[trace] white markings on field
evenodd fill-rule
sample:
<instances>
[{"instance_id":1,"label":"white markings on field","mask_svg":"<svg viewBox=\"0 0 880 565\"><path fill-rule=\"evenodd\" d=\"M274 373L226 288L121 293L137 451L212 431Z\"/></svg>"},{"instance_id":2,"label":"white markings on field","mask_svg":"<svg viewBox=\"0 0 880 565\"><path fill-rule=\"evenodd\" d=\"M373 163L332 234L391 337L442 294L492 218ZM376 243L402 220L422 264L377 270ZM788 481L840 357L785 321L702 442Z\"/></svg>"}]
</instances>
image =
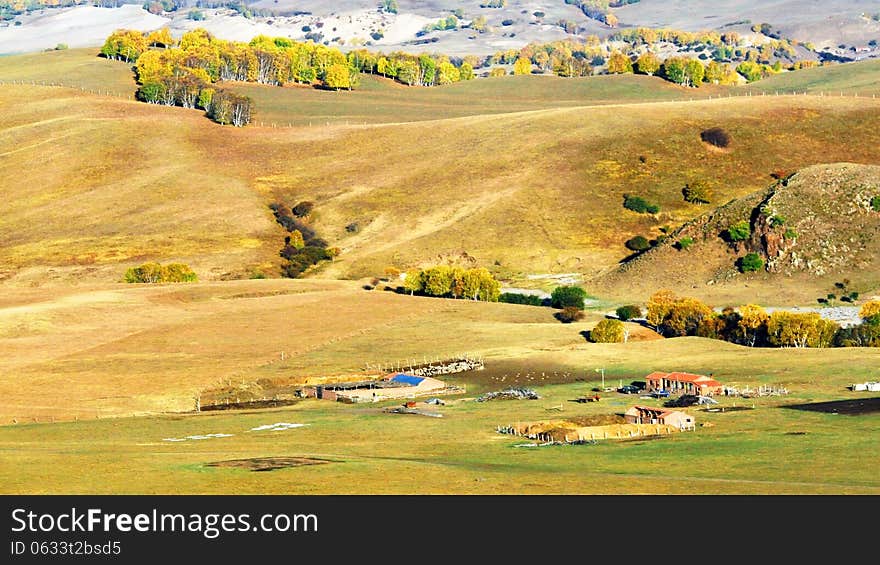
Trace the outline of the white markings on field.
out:
<instances>
[{"instance_id":1,"label":"white markings on field","mask_svg":"<svg viewBox=\"0 0 880 565\"><path fill-rule=\"evenodd\" d=\"M273 424L269 424L253 428L249 431L283 431L297 428L306 426L309 424L290 423L280 422Z\"/></svg>"},{"instance_id":2,"label":"white markings on field","mask_svg":"<svg viewBox=\"0 0 880 565\"><path fill-rule=\"evenodd\" d=\"M310 424L279 422L277 423L264 425L253 428L249 431L259 432L260 431L284 431L303 427ZM193 435L180 438L163 438L162 441L167 442L179 442L203 440L218 438L234 437L234 434L220 433L211 433L213 434Z\"/></svg>"}]
</instances>

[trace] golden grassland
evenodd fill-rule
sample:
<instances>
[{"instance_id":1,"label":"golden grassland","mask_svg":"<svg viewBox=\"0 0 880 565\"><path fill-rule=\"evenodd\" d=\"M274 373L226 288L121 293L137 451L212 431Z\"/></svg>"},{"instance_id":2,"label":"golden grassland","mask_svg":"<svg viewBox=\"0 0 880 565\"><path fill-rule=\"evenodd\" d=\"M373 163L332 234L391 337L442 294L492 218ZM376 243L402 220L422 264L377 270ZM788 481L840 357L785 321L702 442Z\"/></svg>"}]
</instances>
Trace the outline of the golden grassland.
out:
<instances>
[{"instance_id":1,"label":"golden grassland","mask_svg":"<svg viewBox=\"0 0 880 565\"><path fill-rule=\"evenodd\" d=\"M880 99L808 96L753 96L691 101L597 104L582 83L544 77L512 77L426 91L386 85L358 93L275 88L270 91L312 97L330 111L340 98L378 115L404 105L402 98L411 97L425 108L465 107L478 91L494 109L477 105L472 111L486 114L434 120L399 112L403 119L424 120L399 124L224 128L205 120L200 111L152 106L53 87L0 86L0 99L12 110L0 135L4 149L0 175L12 181L9 212L0 220L5 238L0 260L8 284L41 284L48 280L117 281L125 267L147 260L188 262L203 279L241 278L258 271L276 274L282 233L265 206L275 199L290 205L307 198L317 203L312 220L321 236L344 250L340 258L317 275L324 278L355 278L378 275L390 264L401 268L436 261L436 255L465 252L513 283L534 272L580 272L590 277L613 267L628 253L622 243L637 233L655 237L663 225L675 227L709 208L682 202L681 189L689 180L708 179L715 187L716 205L765 187L773 170L793 170L819 162L877 163L880 144ZM595 100L614 90L645 98L644 89L688 91L648 77L594 77L601 85ZM734 139L729 151L714 151L699 140L699 131L712 126L725 127ZM662 206L656 217L622 210L623 193L639 194ZM560 105L583 104L578 106L497 114L510 101L510 109L553 104L545 81L566 85ZM811 300L817 289L805 289L799 300ZM322 112L293 104L290 112ZM357 222L357 234L344 229Z\"/></svg>"},{"instance_id":2,"label":"golden grassland","mask_svg":"<svg viewBox=\"0 0 880 565\"><path fill-rule=\"evenodd\" d=\"M783 404L859 397L844 386L874 377L880 351L868 349L798 350L754 349L698 338L663 340L632 324L634 340L625 344L590 344L582 336L601 316L592 312L583 323L559 324L548 308L412 297L362 289L352 282L254 280L177 285L18 289L5 293L0 311L0 420L0 491L36 493L273 493L579 493L878 493L880 485L867 462L878 456L873 434L879 415L843 416L801 412L778 407ZM659 369L712 373L724 383L741 385L778 384L791 389L791 396L745 400L723 399L723 405L756 405L756 410L718 414L695 412L698 423L711 422L714 426L660 440L532 449L512 447L523 440L494 433L495 426L551 417L619 413L634 402L658 402L612 393L596 404L570 402L599 384L599 367L611 387ZM448 378L467 387L467 394L449 398L442 419L381 413L386 404L348 405L310 400L282 409L191 414L195 391L222 382L301 377L358 370L363 364L465 353L485 356L487 370ZM204 464L233 459L298 456L331 459L334 463L262 473L209 467ZM463 399L511 385L537 387L542 400L478 403ZM306 423L308 427L282 432L250 432L251 428L276 422ZM228 432L232 437L166 443L163 439Z\"/></svg>"},{"instance_id":3,"label":"golden grassland","mask_svg":"<svg viewBox=\"0 0 880 565\"><path fill-rule=\"evenodd\" d=\"M468 394L449 398L442 419L381 413L387 404L349 405L310 400L282 409L95 419L45 424L23 420L0 428L0 491L7 493L186 493L719 493L879 493L880 485L869 463L880 455L873 433L880 415L844 416L801 412L779 407L789 403L858 397L843 387L873 374L880 358L875 350L785 350L753 349L697 338L640 341L614 345L589 344L579 334L596 320L566 326L553 321L546 308L407 297L345 288L345 283L289 283L286 289L271 281L197 284L184 290L165 288L137 289L152 306L137 308L145 318L160 317L158 325L50 360L35 359L4 370L2 397L7 398L15 388L29 390L50 405L101 407L105 414L144 407L144 399L167 402L191 387L222 374L221 368L248 367L262 352L266 364L294 335L303 344L294 364L244 375L295 374L302 366L345 369L359 362L367 348L376 359L443 353L466 347L487 356L487 371L450 378L468 387ZM721 400L724 406L755 406L755 410L712 414L694 410L698 422L714 425L660 440L528 449L513 446L526 440L495 434L495 426L539 419L619 413L634 402L657 403L611 392L598 403L578 404L571 401L600 383L595 368L604 368L609 386L641 378L652 369L708 371L727 384L778 384L791 389L790 397ZM205 463L257 457L312 457L332 460L330 464L261 473L206 467ZM465 399L510 385L536 387L542 400L477 403ZM347 321L313 319L319 308L306 304L319 298L345 307ZM251 428L276 422L304 423L309 426L284 432L252 432ZM228 432L232 437L166 443L163 439ZM177 326L156 312L172 308ZM357 293L359 306L347 305L344 297ZM4 421L11 407L8 399L3 405ZM98 326L100 312L87 315ZM309 319L308 336L298 330ZM369 304L370 320L360 320Z\"/></svg>"},{"instance_id":4,"label":"golden grassland","mask_svg":"<svg viewBox=\"0 0 880 565\"><path fill-rule=\"evenodd\" d=\"M78 419L194 409L197 391L226 382L241 383L268 377L295 381L306 377L360 372L365 363L389 363L427 355L444 357L469 352L502 356L541 347L566 347L585 342L575 326L563 326L552 317L552 309L413 297L379 291L367 292L355 283L343 281L296 281L275 279L172 285L116 285L7 290L0 308L0 423Z\"/></svg>"},{"instance_id":5,"label":"golden grassland","mask_svg":"<svg viewBox=\"0 0 880 565\"><path fill-rule=\"evenodd\" d=\"M0 230L0 493L880 493L873 463L880 455L875 433L880 415L849 416L793 411L782 404L860 397L844 388L850 383L876 379L880 351L868 349L790 350L754 349L698 338L664 340L632 323L630 344L589 344L583 336L628 289L608 289L582 323L560 324L549 308L413 297L361 287L357 281L336 280L380 275L388 265L407 267L464 251L514 283L538 272L603 273L627 254L622 242L636 233L654 235L707 211L681 201L683 183L703 177L712 181L718 205L765 187L770 173L825 162L877 163L880 152L880 101L866 97L758 96L685 101L697 94L645 77L602 77L593 82L530 77L490 80L423 92L368 78L362 93L263 88L265 110L300 124L308 115L337 117L330 126L223 128L194 110L150 106L124 99L131 78L127 67L75 51L0 58L0 78L50 81L53 75L116 85L123 96L99 96L68 87L0 85L0 174L5 204ZM591 405L568 402L597 386L600 367L612 386L660 369L712 373L724 383L785 385L791 396L738 401L756 409L722 414L697 412L697 421L714 425L661 440L528 449L513 447L522 440L494 433L495 427L520 421L621 412L637 399L613 393ZM383 414L380 406L307 401L283 409L192 414L197 393L206 388L259 381L297 382L310 376L356 372L366 365L466 354L484 356L487 371L450 378L469 390L442 409L444 418ZM317 202L311 222L343 254L306 280L239 280L257 271L275 275L283 235L266 206L277 199L289 205L307 199ZM126 285L118 282L126 267L149 260L190 263L204 282L178 285ZM204 465L230 459L273 456L327 458L334 463L259 473ZM512 384L538 388L540 401L477 403L465 399ZM822 281L797 279L782 284L776 299L791 303L814 298ZM621 210L623 193L640 194L663 208L655 218ZM699 140L701 129L723 126L734 139L729 151L712 151ZM754 296L741 280L715 294L738 304ZM251 432L251 428L277 421L310 424L284 432ZM234 436L172 443L162 439L226 432ZM395 123L352 124L364 116ZM849 74L828 79L824 86L848 81ZM661 271L650 286L666 286Z\"/></svg>"}]
</instances>

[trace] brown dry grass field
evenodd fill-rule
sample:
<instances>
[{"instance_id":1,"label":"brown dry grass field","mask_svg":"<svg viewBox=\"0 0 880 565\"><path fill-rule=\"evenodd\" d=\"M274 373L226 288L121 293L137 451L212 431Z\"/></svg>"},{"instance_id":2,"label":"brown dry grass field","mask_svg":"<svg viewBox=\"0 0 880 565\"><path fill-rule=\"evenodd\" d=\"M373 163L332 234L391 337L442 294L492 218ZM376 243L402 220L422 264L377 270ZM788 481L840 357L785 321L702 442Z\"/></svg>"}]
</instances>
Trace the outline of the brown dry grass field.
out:
<instances>
[{"instance_id":1,"label":"brown dry grass field","mask_svg":"<svg viewBox=\"0 0 880 565\"><path fill-rule=\"evenodd\" d=\"M413 297L380 291L367 292L354 282L336 281L247 280L185 285L133 286L124 284L40 289L8 289L0 306L0 412L1 424L117 416L193 410L197 391L227 383L248 383L263 378L300 382L307 377L360 372L366 363L385 364L428 355L444 358L468 352L498 357L515 356L542 348L565 348L586 342L577 330L582 324L562 325L552 317L552 309ZM649 336L653 332L635 327L635 331Z\"/></svg>"},{"instance_id":2,"label":"brown dry grass field","mask_svg":"<svg viewBox=\"0 0 880 565\"><path fill-rule=\"evenodd\" d=\"M279 493L878 493L880 484L867 462L879 456L873 434L879 415L842 416L785 409L790 404L865 397L845 390L847 384L871 378L880 359L880 351L867 349L799 350L754 349L697 338L662 340L633 325L637 339L622 345L588 344L580 334L600 317L592 314L583 323L560 325L546 308L412 297L362 289L348 282L260 280L138 287L114 286L37 292L31 288L6 292L0 312L0 351L5 362L0 373L0 491L7 493ZM578 404L571 401L600 384L596 368L604 368L608 386L639 379L654 369L712 372L727 385L777 384L791 389L791 396L753 399L722 399L722 406L755 406L754 410L716 415L692 409L699 422L713 426L647 443L608 440L596 445L527 449L514 447L524 440L494 433L495 426L558 417L583 417L619 413L634 402L658 403L615 393L603 394L600 403ZM192 414L194 391L220 382L268 378L289 379L357 370L365 362L390 362L425 355L447 356L466 351L486 357L487 370L448 379L467 388L467 394L448 397L442 419L381 413L387 403L352 406L308 399L288 408ZM255 473L244 468L213 467L214 462L267 457L325 458L332 463ZM512 385L537 388L542 400L473 403L475 395ZM280 432L250 431L273 422L304 423L307 427ZM171 442L166 439L219 433L232 436Z\"/></svg>"},{"instance_id":3,"label":"brown dry grass field","mask_svg":"<svg viewBox=\"0 0 880 565\"><path fill-rule=\"evenodd\" d=\"M875 163L880 155L880 101L864 97L758 96L670 102L597 104L581 83L543 77L513 77L430 91L381 87L359 93L267 89L288 95L343 99L379 117L409 97L418 102L417 121L395 125L221 128L193 110L157 107L55 87L0 85L0 99L11 109L0 135L4 148L0 174L11 181L9 212L0 220L5 236L0 265L8 284L29 285L52 281L116 281L127 266L149 259L190 262L203 279L243 278L258 270L275 274L282 234L265 206L275 199L290 205L308 198L318 203L312 219L320 234L344 251L339 259L317 275L324 278L357 278L381 274L386 266L406 267L435 261L438 255L466 252L514 283L532 272L581 272L588 278L611 268L628 253L623 241L636 234L656 236L662 226L675 227L708 209L683 202L680 190L689 180L706 179L715 186L716 205L765 187L773 170L792 170L822 162ZM615 99L646 97L646 83L657 92L690 92L647 77L596 77L607 86L596 90ZM560 106L577 106L497 114L500 109L552 105L552 87L517 88L518 80L567 85ZM726 128L734 140L729 151L714 151L699 140L699 132L714 125ZM623 193L639 194L662 206L658 215L642 215L622 210ZM467 110L486 114L424 121L432 106L441 117L457 98L459 109L475 96L493 108L479 105ZM97 59L118 73L129 74L125 67ZM291 115L313 111L291 104ZM800 300L812 299L816 289L806 289ZM351 222L359 225L357 234L344 230ZM315 102L328 111L338 102Z\"/></svg>"},{"instance_id":4,"label":"brown dry grass field","mask_svg":"<svg viewBox=\"0 0 880 565\"><path fill-rule=\"evenodd\" d=\"M627 253L622 243L636 233L656 236L661 226L676 226L710 209L681 202L681 187L695 178L712 181L719 205L766 187L772 172L828 162L876 163L880 154L880 101L869 97L760 96L717 98L726 91L688 91L644 77L606 77L594 82L522 77L427 91L404 89L373 79L360 94L265 88L264 109L299 124L309 115L338 117L330 126L224 128L192 110L149 106L125 99L133 85L128 69L82 51L0 58L0 169L4 207L0 220L0 483L2 493L619 493L880 493L873 463L880 455L875 433L880 414L848 416L791 410L794 403L863 398L846 385L876 378L877 349L785 350L753 349L696 338L665 340L634 324L627 344L596 345L582 337L631 288L607 288L582 323L560 324L549 308L413 297L362 287L365 277L379 276L388 265L406 268L465 252L512 284L528 284L527 274L580 272L588 277L612 270ZM751 411L697 414L698 431L655 441L608 441L596 445L518 448L519 439L494 433L495 426L558 416L585 417L621 412L637 399L609 392L599 404L570 402L597 385L601 368L610 385L640 379L655 369L712 373L724 383L785 385L791 396L721 402ZM356 373L365 365L465 354L484 356L488 370L449 379L469 389L442 408L444 418L386 414L382 405L353 406L309 400L285 408L192 414L199 390L258 382L296 383L308 377ZM305 280L246 280L258 272L276 276L283 233L266 206L277 199L288 205L307 199L317 203L310 222L342 254ZM184 285L128 285L118 282L127 267L149 260L188 262L203 282ZM256 473L213 463L263 457L320 458L332 463ZM812 300L827 281L798 278L781 286L774 305ZM541 401L476 403L474 396L513 384L537 388ZM710 126L723 126L734 139L729 151L713 151L700 141L699 132ZM622 210L623 193L641 194L663 208L655 217ZM711 292L735 303L753 299L753 290L740 280ZM10 80L50 80L57 74L68 77L67 87L9 84ZM302 429L263 433L252 428L275 422L305 423ZM120 96L94 95L76 87L106 85ZM667 286L661 269L638 284ZM163 441L211 433L229 437ZM368 115L375 123L345 126Z\"/></svg>"}]
</instances>

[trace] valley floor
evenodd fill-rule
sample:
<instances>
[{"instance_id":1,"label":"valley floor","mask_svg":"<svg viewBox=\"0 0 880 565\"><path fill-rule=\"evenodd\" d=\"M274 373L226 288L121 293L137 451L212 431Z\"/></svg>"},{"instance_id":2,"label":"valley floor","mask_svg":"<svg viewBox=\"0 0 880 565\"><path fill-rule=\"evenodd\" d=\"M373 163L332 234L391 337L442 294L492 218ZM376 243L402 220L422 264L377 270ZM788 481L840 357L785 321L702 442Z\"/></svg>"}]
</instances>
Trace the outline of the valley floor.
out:
<instances>
[{"instance_id":1,"label":"valley floor","mask_svg":"<svg viewBox=\"0 0 880 565\"><path fill-rule=\"evenodd\" d=\"M700 338L656 339L644 332L627 344L588 344L580 334L602 317L592 312L583 323L559 324L547 308L412 297L363 289L350 282L256 280L169 286L60 289L48 299L45 290L7 292L0 305L2 364L0 368L0 490L5 493L829 493L879 493L880 483L872 469L880 454L875 436L880 414L843 415L794 410L787 405L866 397L846 389L850 383L876 379L880 351L867 349L798 350L752 349ZM284 379L358 371L365 361L382 362L466 353L484 356L487 369L447 379L468 389L439 408L443 418L383 413L393 402L352 406L313 399L276 409L192 413L192 393L224 379ZM515 447L526 439L496 434L495 427L526 421L623 412L630 404L660 402L609 392L597 403L580 404L572 401L600 384L597 369L603 369L609 386L641 379L651 370L683 370L714 375L727 385L785 385L791 395L752 399L722 398L722 405L755 408L714 414L694 407L697 430L651 441L602 441L594 445ZM535 388L541 400L474 402L476 395L512 385ZM211 464L267 458L316 458L321 463L259 472L248 470L257 462ZM282 430L254 429L278 423L306 425Z\"/></svg>"}]
</instances>

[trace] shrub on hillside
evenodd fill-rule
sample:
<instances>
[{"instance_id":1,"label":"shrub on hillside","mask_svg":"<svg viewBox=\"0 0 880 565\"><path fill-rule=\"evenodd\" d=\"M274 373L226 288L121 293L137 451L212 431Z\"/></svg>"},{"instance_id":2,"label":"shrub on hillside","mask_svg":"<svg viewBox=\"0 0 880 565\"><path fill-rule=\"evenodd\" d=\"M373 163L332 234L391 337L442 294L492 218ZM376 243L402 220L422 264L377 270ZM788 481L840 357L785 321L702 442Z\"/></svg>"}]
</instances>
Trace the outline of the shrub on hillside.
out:
<instances>
[{"instance_id":1,"label":"shrub on hillside","mask_svg":"<svg viewBox=\"0 0 880 565\"><path fill-rule=\"evenodd\" d=\"M719 148L725 148L729 146L731 141L730 135L723 129L719 127L713 127L701 132L700 136L703 141Z\"/></svg>"},{"instance_id":2,"label":"shrub on hillside","mask_svg":"<svg viewBox=\"0 0 880 565\"><path fill-rule=\"evenodd\" d=\"M675 247L680 250L687 250L694 242L693 238L689 237L682 237L675 245Z\"/></svg>"},{"instance_id":3,"label":"shrub on hillside","mask_svg":"<svg viewBox=\"0 0 880 565\"><path fill-rule=\"evenodd\" d=\"M314 207L314 203L310 201L303 201L295 205L291 210L294 216L301 218L309 215L312 211Z\"/></svg>"},{"instance_id":4,"label":"shrub on hillside","mask_svg":"<svg viewBox=\"0 0 880 565\"><path fill-rule=\"evenodd\" d=\"M626 194L625 193L623 207L629 210L640 213L649 213L654 214L659 212L660 208L658 205L650 203L641 197Z\"/></svg>"},{"instance_id":5,"label":"shrub on hillside","mask_svg":"<svg viewBox=\"0 0 880 565\"><path fill-rule=\"evenodd\" d=\"M133 267L127 270L123 277L124 282L131 283L170 283L193 282L197 282L197 276L188 265L177 263L172 263L164 266L155 262L149 262L137 267Z\"/></svg>"},{"instance_id":6,"label":"shrub on hillside","mask_svg":"<svg viewBox=\"0 0 880 565\"><path fill-rule=\"evenodd\" d=\"M685 185L682 191L683 196L686 202L701 204L708 204L711 200L711 191L707 183L700 181L694 181Z\"/></svg>"},{"instance_id":7,"label":"shrub on hillside","mask_svg":"<svg viewBox=\"0 0 880 565\"><path fill-rule=\"evenodd\" d=\"M749 253L738 260L738 266L740 271L744 273L758 271L764 267L764 260L756 253Z\"/></svg>"},{"instance_id":8,"label":"shrub on hillside","mask_svg":"<svg viewBox=\"0 0 880 565\"><path fill-rule=\"evenodd\" d=\"M874 196L871 200L870 204L871 204L872 209L876 212L880 212L880 196Z\"/></svg>"},{"instance_id":9,"label":"shrub on hillside","mask_svg":"<svg viewBox=\"0 0 880 565\"><path fill-rule=\"evenodd\" d=\"M623 305L625 306L618 307L615 312L618 318L622 321L626 321L637 318L641 318L643 314L641 306L635 305Z\"/></svg>"},{"instance_id":10,"label":"shrub on hillside","mask_svg":"<svg viewBox=\"0 0 880 565\"><path fill-rule=\"evenodd\" d=\"M597 343L622 343L625 339L625 331L623 323L619 320L611 319L604 319L597 324L590 332L589 337L590 341Z\"/></svg>"},{"instance_id":11,"label":"shrub on hillside","mask_svg":"<svg viewBox=\"0 0 880 565\"><path fill-rule=\"evenodd\" d=\"M744 220L732 225L726 230L726 236L729 241L734 242L744 241L751 236L751 231L749 221Z\"/></svg>"},{"instance_id":12,"label":"shrub on hillside","mask_svg":"<svg viewBox=\"0 0 880 565\"><path fill-rule=\"evenodd\" d=\"M644 237L639 235L634 237L630 239L625 242L625 246L629 249L633 251L639 252L647 250L651 247L650 242Z\"/></svg>"},{"instance_id":13,"label":"shrub on hillside","mask_svg":"<svg viewBox=\"0 0 880 565\"><path fill-rule=\"evenodd\" d=\"M575 286L560 286L553 290L551 296L551 306L554 308L563 308L573 306L583 310L584 307L584 301L587 296L586 292L582 288Z\"/></svg>"},{"instance_id":14,"label":"shrub on hillside","mask_svg":"<svg viewBox=\"0 0 880 565\"><path fill-rule=\"evenodd\" d=\"M581 309L574 306L569 306L564 308L554 316L560 321L564 323L571 323L583 319L584 313Z\"/></svg>"},{"instance_id":15,"label":"shrub on hillside","mask_svg":"<svg viewBox=\"0 0 880 565\"><path fill-rule=\"evenodd\" d=\"M502 293L499 297L499 302L514 304L538 306L545 306L545 300L538 296L515 293Z\"/></svg>"}]
</instances>

